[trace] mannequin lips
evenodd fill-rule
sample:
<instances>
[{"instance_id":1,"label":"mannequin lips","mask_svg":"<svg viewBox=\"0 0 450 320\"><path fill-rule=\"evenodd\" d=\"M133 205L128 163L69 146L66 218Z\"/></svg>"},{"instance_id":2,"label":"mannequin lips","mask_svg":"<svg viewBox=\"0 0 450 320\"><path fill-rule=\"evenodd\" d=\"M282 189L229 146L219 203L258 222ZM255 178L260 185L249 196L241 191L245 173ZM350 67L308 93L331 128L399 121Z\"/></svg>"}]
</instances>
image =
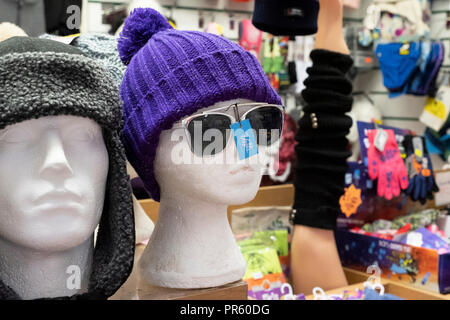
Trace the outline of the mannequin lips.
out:
<instances>
[{"instance_id":1,"label":"mannequin lips","mask_svg":"<svg viewBox=\"0 0 450 320\"><path fill-rule=\"evenodd\" d=\"M81 204L81 196L77 193L65 190L60 191L51 191L40 196L36 198L33 202L36 205L47 205L59 207L62 206L69 206L75 204Z\"/></svg>"}]
</instances>

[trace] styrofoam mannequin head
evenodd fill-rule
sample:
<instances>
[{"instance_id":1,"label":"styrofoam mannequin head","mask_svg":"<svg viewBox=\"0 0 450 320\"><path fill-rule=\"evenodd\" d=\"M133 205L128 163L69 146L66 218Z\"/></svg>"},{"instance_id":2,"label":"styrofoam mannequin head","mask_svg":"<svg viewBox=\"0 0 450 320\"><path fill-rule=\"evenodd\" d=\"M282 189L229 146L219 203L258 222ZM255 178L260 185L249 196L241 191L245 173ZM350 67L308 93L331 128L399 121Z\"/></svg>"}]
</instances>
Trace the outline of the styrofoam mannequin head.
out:
<instances>
[{"instance_id":1,"label":"styrofoam mannequin head","mask_svg":"<svg viewBox=\"0 0 450 320\"><path fill-rule=\"evenodd\" d=\"M207 158L198 158L192 152L184 131L175 125L172 129L164 131L161 135L154 164L155 175L161 189L161 200L158 220L149 242L139 262L140 276L152 285L175 288L205 288L223 285L239 280L244 276L246 266L227 219L227 206L247 203L253 199L258 191L264 167L263 160L256 155L244 160L239 160L236 146L232 135L223 151ZM247 103L252 101L241 99L217 103L198 112L228 106L237 103ZM247 111L249 107L243 107L238 109L241 115ZM185 162L179 161L182 154L181 161L186 154L191 161ZM227 111L221 110L234 116L233 107ZM259 154L265 154L265 149L258 147Z\"/></svg>"},{"instance_id":2,"label":"styrofoam mannequin head","mask_svg":"<svg viewBox=\"0 0 450 320\"><path fill-rule=\"evenodd\" d=\"M161 189L161 199L171 197L196 199L213 203L229 205L236 205L246 203L254 198L258 190L262 175L262 167L256 159L239 160L235 144L231 134L225 150L207 158L200 158L192 153L183 129L173 128L162 132L159 143L154 165L155 175ZM247 103L252 101L241 99L216 103L212 106L199 110L201 112L231 105L235 103ZM173 160L181 153L192 157L188 163L179 163L179 159ZM231 107L228 111L223 110L219 111L235 116ZM238 113L243 114L248 108L241 107ZM182 140L172 141L174 136L180 136Z\"/></svg>"},{"instance_id":3,"label":"styrofoam mannequin head","mask_svg":"<svg viewBox=\"0 0 450 320\"><path fill-rule=\"evenodd\" d=\"M49 116L13 124L0 131L0 209L0 238L14 245L40 251L61 251L76 247L92 236L102 214L108 169L108 153L103 139L101 127L91 119L74 116Z\"/></svg>"},{"instance_id":4,"label":"styrofoam mannequin head","mask_svg":"<svg viewBox=\"0 0 450 320\"><path fill-rule=\"evenodd\" d=\"M359 137L357 127L357 121L368 122L372 122L376 120L381 120L382 116L380 110L369 101L366 97L362 96L355 96L352 108L352 110L348 115L352 118L353 122L352 126L349 133L347 137L350 143L354 143L358 141Z\"/></svg>"}]
</instances>

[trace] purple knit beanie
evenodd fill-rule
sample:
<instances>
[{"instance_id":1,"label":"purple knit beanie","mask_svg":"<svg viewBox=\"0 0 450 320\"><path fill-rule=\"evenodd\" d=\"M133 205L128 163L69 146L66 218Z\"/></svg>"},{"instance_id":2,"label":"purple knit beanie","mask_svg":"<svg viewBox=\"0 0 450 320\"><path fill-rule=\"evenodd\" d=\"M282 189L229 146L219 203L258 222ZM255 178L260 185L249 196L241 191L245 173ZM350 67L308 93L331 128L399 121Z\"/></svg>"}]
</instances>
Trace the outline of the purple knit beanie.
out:
<instances>
[{"instance_id":1,"label":"purple knit beanie","mask_svg":"<svg viewBox=\"0 0 450 320\"><path fill-rule=\"evenodd\" d=\"M123 102L123 111L125 123L122 135L122 139L129 161L143 181L146 188L154 200L160 201L160 190L154 175L154 161L161 131L170 129L174 123L202 108L210 106L218 102L240 98L281 105L281 99L270 85L257 59L238 45L222 37L204 32L174 30L164 17L155 10L148 8L136 8L126 20L118 42L119 53L123 63L128 65L120 89Z\"/></svg>"}]
</instances>

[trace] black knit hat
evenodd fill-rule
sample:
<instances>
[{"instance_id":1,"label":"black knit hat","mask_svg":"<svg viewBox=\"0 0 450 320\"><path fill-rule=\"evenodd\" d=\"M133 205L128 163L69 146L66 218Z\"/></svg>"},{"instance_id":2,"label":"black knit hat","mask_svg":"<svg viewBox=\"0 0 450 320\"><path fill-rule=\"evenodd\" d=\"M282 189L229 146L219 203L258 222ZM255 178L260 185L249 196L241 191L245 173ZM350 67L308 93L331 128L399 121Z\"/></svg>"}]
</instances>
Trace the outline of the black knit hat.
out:
<instances>
[{"instance_id":1,"label":"black knit hat","mask_svg":"<svg viewBox=\"0 0 450 320\"><path fill-rule=\"evenodd\" d=\"M119 136L122 125L121 103L117 87L106 69L97 62L87 57L77 48L51 40L23 37L14 37L0 43L0 130L14 123L46 116L67 115L86 117L95 121L102 127L104 140L109 156L109 167L103 212L101 217L93 259L93 265L87 293L56 299L105 299L113 295L129 276L133 266L135 240L132 195L126 168L126 158ZM18 295L0 280L0 299L21 299Z\"/></svg>"},{"instance_id":2,"label":"black knit hat","mask_svg":"<svg viewBox=\"0 0 450 320\"><path fill-rule=\"evenodd\" d=\"M309 35L317 32L317 22L319 7L319 2L315 0L255 0L254 12L252 22L254 26L263 31L268 32L274 35Z\"/></svg>"}]
</instances>

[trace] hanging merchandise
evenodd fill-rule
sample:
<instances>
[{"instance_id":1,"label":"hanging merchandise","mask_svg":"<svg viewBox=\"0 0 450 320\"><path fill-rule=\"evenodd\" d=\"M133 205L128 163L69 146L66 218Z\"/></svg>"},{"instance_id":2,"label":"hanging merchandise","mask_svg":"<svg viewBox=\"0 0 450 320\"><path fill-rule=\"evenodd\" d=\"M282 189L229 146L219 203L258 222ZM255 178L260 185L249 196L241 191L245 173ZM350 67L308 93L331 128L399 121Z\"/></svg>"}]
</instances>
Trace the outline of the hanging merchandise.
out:
<instances>
[{"instance_id":1,"label":"hanging merchandise","mask_svg":"<svg viewBox=\"0 0 450 320\"><path fill-rule=\"evenodd\" d=\"M369 177L373 180L377 179L377 192L380 197L384 197L389 200L400 195L401 189L406 189L408 186L408 178L407 171L401 156L393 130L379 128L368 132L369 143L368 154L368 165Z\"/></svg>"},{"instance_id":2,"label":"hanging merchandise","mask_svg":"<svg viewBox=\"0 0 450 320\"><path fill-rule=\"evenodd\" d=\"M431 97L427 99L426 105L419 119L425 125L435 131L440 131L444 125L450 113L450 85L445 80L446 84L441 86L437 92L436 96L432 99Z\"/></svg>"},{"instance_id":3,"label":"hanging merchandise","mask_svg":"<svg viewBox=\"0 0 450 320\"><path fill-rule=\"evenodd\" d=\"M440 191L434 179L434 175L431 160L429 157L424 138L419 136L406 135L403 143L406 153L406 157L405 162L408 173L409 181L409 185L406 191L413 201L420 201L423 205L427 199L433 200L433 193Z\"/></svg>"},{"instance_id":4,"label":"hanging merchandise","mask_svg":"<svg viewBox=\"0 0 450 320\"><path fill-rule=\"evenodd\" d=\"M425 59L426 53L421 55L419 62L419 66L420 67L416 68L415 75L410 82L408 90L408 93L419 95L427 95L434 96L436 93L436 79L444 59L444 47L442 42L436 41L431 44L431 49L429 52L427 59ZM422 43L422 48L425 47ZM422 73L422 68L425 70ZM422 53L424 50L422 49Z\"/></svg>"},{"instance_id":5,"label":"hanging merchandise","mask_svg":"<svg viewBox=\"0 0 450 320\"><path fill-rule=\"evenodd\" d=\"M254 11L252 21L256 28L274 35L306 35L315 34L317 31L317 22L319 6L319 2L316 0L306 0L302 1L294 0L286 0L282 1L272 0L255 0Z\"/></svg>"},{"instance_id":6,"label":"hanging merchandise","mask_svg":"<svg viewBox=\"0 0 450 320\"><path fill-rule=\"evenodd\" d=\"M29 36L38 36L46 32L46 24L44 12L44 0L0 0L0 22L11 22L22 28Z\"/></svg>"},{"instance_id":7,"label":"hanging merchandise","mask_svg":"<svg viewBox=\"0 0 450 320\"><path fill-rule=\"evenodd\" d=\"M250 19L243 19L239 24L239 44L245 49L253 54L259 59L259 55L261 47L263 34L262 31L258 30L252 23Z\"/></svg>"},{"instance_id":8,"label":"hanging merchandise","mask_svg":"<svg viewBox=\"0 0 450 320\"><path fill-rule=\"evenodd\" d=\"M424 13L429 11L429 5L427 1L411 0L394 0L390 1L382 0L374 0L367 9L367 13L363 23L365 28L370 31L375 31L380 33L380 38L385 40L394 41L403 41L412 36L416 38L426 36L429 32L429 28L423 19Z\"/></svg>"},{"instance_id":9,"label":"hanging merchandise","mask_svg":"<svg viewBox=\"0 0 450 320\"><path fill-rule=\"evenodd\" d=\"M437 41L432 43L425 41L423 42L399 43L394 43L378 44L376 48L376 54L379 61L385 87L389 90L389 96L394 97L408 93L418 95L433 95L437 75L442 64L444 55L444 48L442 42Z\"/></svg>"},{"instance_id":10,"label":"hanging merchandise","mask_svg":"<svg viewBox=\"0 0 450 320\"><path fill-rule=\"evenodd\" d=\"M431 153L440 155L444 161L450 162L450 115L442 128L438 132L428 127L425 131L425 137L428 150Z\"/></svg>"},{"instance_id":11,"label":"hanging merchandise","mask_svg":"<svg viewBox=\"0 0 450 320\"><path fill-rule=\"evenodd\" d=\"M376 55L379 61L380 67L383 77L383 82L385 86L389 91L389 96L391 97L406 93L408 81L413 74L417 66L421 51L420 42L406 43L408 44L397 43L379 44L376 48Z\"/></svg>"},{"instance_id":12,"label":"hanging merchandise","mask_svg":"<svg viewBox=\"0 0 450 320\"><path fill-rule=\"evenodd\" d=\"M217 35L222 36L223 36L223 26L220 25L213 21L209 23L205 31L206 32Z\"/></svg>"},{"instance_id":13,"label":"hanging merchandise","mask_svg":"<svg viewBox=\"0 0 450 320\"><path fill-rule=\"evenodd\" d=\"M263 53L263 70L267 75L269 79L271 85L274 89L279 90L280 88L289 86L289 76L287 68L287 56L289 37L275 37L266 33L265 35Z\"/></svg>"},{"instance_id":14,"label":"hanging merchandise","mask_svg":"<svg viewBox=\"0 0 450 320\"><path fill-rule=\"evenodd\" d=\"M377 61L375 58L373 47L373 34L366 29L359 25L350 25L345 27L345 40L349 48L351 57L354 61L354 67L360 69L366 69L370 70L377 65Z\"/></svg>"}]
</instances>

